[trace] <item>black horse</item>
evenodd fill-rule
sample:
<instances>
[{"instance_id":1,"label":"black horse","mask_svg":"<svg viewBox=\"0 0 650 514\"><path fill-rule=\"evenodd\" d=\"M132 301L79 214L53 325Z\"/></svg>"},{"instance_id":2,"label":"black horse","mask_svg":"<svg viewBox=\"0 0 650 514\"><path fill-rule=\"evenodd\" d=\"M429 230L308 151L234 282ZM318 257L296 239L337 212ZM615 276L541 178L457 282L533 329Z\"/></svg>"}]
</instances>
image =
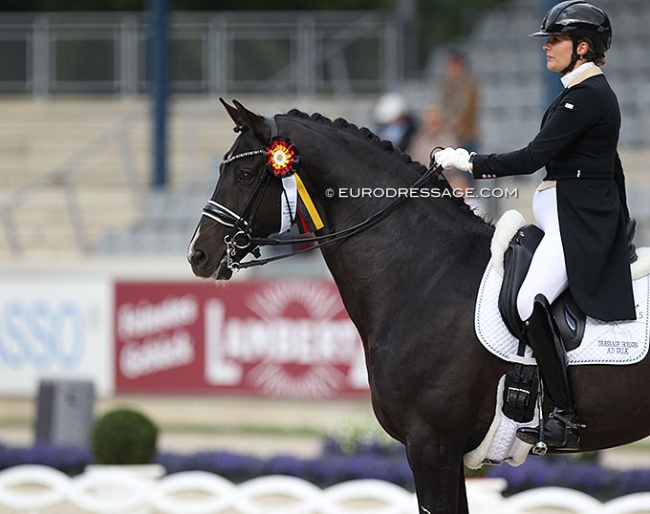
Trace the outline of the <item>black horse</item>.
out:
<instances>
[{"instance_id":1,"label":"black horse","mask_svg":"<svg viewBox=\"0 0 650 514\"><path fill-rule=\"evenodd\" d=\"M284 196L281 177L297 171L311 206L297 219L311 222L317 241L348 312L363 340L374 412L385 431L404 444L413 475L421 514L468 513L462 456L479 445L493 420L497 382L513 366L492 355L480 344L474 331L473 316L478 287L490 255L489 244L495 227L473 213L461 199L453 195L446 180L372 134L341 119L332 121L318 114L309 116L296 110L267 119L248 110L235 100L233 107L223 102L239 134L221 166L217 187L202 216L191 243L188 258L196 276L227 280L240 261L279 229ZM638 440L650 434L650 404L639 395L650 386L650 364L648 360L628 366L572 366L570 373L582 421L589 427L582 432L581 452L602 449ZM283 146L279 155L273 155L272 140ZM404 201L386 197L401 195Z\"/></svg>"}]
</instances>

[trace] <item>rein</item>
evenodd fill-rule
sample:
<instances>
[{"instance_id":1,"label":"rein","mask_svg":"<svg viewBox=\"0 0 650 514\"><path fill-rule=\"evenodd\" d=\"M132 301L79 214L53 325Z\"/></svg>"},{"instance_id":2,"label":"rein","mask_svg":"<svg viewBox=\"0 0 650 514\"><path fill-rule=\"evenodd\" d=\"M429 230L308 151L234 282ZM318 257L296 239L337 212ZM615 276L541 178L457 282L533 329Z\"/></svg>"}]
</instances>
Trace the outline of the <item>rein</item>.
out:
<instances>
[{"instance_id":1,"label":"rein","mask_svg":"<svg viewBox=\"0 0 650 514\"><path fill-rule=\"evenodd\" d=\"M408 196L399 197L395 199L388 205L356 225L332 233L303 238L280 239L269 237L254 237L251 233L251 226L271 174L265 172L257 186L242 216L216 202L210 200L203 209L202 214L222 224L236 229L234 234L224 236L224 242L227 248L227 267L232 270L238 270L258 266L304 253L353 236L365 231L377 225L408 200ZM260 257L260 247L312 243L318 244L296 251L262 259ZM430 154L430 162L427 170L410 188L416 188L423 184L432 177L439 177L443 171L442 167L435 164L434 153L440 147L435 147ZM238 159L267 153L265 149L259 149L230 156L223 160L221 164L226 164ZM246 249L256 257L250 261L242 262L235 260L236 251ZM267 118L271 128L271 138L275 137L278 131L275 117Z\"/></svg>"}]
</instances>

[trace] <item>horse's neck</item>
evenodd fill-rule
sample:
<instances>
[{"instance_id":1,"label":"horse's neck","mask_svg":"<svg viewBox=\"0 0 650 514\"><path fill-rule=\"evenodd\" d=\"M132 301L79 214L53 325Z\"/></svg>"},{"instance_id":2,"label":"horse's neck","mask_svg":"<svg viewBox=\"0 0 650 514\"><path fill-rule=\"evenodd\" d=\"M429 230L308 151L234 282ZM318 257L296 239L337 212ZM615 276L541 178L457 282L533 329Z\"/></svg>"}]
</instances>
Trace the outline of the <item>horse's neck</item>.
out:
<instances>
[{"instance_id":1,"label":"horse's neck","mask_svg":"<svg viewBox=\"0 0 650 514\"><path fill-rule=\"evenodd\" d=\"M337 284L347 309L363 336L363 324L374 328L397 309L405 307L394 303L433 302L444 294L454 295L468 283L477 287L483 268L489 257L489 227L460 207L452 197L410 199L373 228L322 248L323 256ZM301 152L301 175L325 224L324 232L337 232L359 223L388 205L393 200L372 193L361 198L348 196L360 194L360 189L384 191L410 188L421 175L416 166L409 166L396 155L353 135L326 129L315 137L316 130L306 129L301 122L291 125L289 135ZM435 187L432 180L423 187ZM349 198L341 198L343 191Z\"/></svg>"},{"instance_id":2,"label":"horse's neck","mask_svg":"<svg viewBox=\"0 0 650 514\"><path fill-rule=\"evenodd\" d=\"M487 231L469 227L460 220L444 225L441 219L436 220L434 211L427 222L415 214L418 208L407 204L401 207L373 230L358 235L343 243L323 248L322 253L351 316L369 320L375 325L394 315L396 310L428 307L436 311L436 301L443 305L451 299L458 302L461 295L473 303L480 279L489 257L489 236ZM413 215L420 219L414 221L405 219Z\"/></svg>"}]
</instances>

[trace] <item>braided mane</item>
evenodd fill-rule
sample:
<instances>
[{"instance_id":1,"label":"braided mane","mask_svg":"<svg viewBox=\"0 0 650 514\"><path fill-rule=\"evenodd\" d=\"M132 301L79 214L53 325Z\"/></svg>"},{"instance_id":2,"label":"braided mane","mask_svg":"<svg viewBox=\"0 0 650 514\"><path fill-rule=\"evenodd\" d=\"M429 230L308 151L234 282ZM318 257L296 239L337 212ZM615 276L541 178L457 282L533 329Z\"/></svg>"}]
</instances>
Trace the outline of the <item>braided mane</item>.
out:
<instances>
[{"instance_id":1,"label":"braided mane","mask_svg":"<svg viewBox=\"0 0 650 514\"><path fill-rule=\"evenodd\" d=\"M393 155L405 164L415 169L421 174L425 173L427 167L417 161L413 161L410 155L403 152L389 141L383 140L369 129L365 127L360 127L342 118L338 118L333 120L319 113L315 113L310 115L297 109L291 109L287 114L287 116L311 121L338 129L369 142L374 146L383 151ZM466 203L462 197L454 195L450 195L450 199L457 205L460 210L472 216L482 224L485 223L483 219L475 215L471 207ZM449 183L442 174L434 185L438 188L452 190Z\"/></svg>"},{"instance_id":2,"label":"braided mane","mask_svg":"<svg viewBox=\"0 0 650 514\"><path fill-rule=\"evenodd\" d=\"M311 120L317 123L328 125L337 129L341 129L372 144L381 150L393 154L397 158L406 164L416 166L419 168L425 168L425 166L418 162L412 160L411 156L403 152L389 141L383 140L369 129L365 127L361 127L349 122L343 118L338 118L333 120L319 113L315 113L310 115L297 109L292 109L286 115L298 118ZM420 169L420 174L424 171Z\"/></svg>"}]
</instances>

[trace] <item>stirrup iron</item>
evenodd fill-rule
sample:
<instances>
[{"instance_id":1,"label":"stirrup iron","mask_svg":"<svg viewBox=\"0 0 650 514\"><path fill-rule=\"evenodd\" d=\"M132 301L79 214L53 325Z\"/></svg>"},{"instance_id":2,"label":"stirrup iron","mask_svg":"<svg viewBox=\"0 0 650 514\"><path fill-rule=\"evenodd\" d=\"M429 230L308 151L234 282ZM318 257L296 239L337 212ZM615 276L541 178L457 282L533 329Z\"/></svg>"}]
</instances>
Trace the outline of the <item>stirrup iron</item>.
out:
<instances>
[{"instance_id":1,"label":"stirrup iron","mask_svg":"<svg viewBox=\"0 0 650 514\"><path fill-rule=\"evenodd\" d=\"M542 377L540 376L538 384L539 389L538 394L538 440L531 450L534 455L544 455L548 452L548 447L544 440L544 417L543 413L544 393L544 385Z\"/></svg>"}]
</instances>

